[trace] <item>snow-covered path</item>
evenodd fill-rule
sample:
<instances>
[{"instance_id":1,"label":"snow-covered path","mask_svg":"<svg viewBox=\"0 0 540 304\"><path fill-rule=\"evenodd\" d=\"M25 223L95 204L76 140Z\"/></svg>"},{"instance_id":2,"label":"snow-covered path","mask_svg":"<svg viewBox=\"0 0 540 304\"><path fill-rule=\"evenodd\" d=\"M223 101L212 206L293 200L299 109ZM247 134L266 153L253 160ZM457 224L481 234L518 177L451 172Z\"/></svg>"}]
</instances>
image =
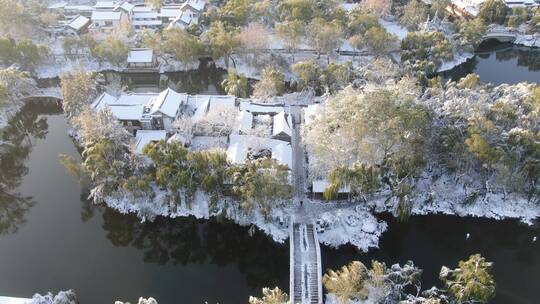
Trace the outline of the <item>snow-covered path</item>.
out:
<instances>
[{"instance_id":1,"label":"snow-covered path","mask_svg":"<svg viewBox=\"0 0 540 304\"><path fill-rule=\"evenodd\" d=\"M290 297L291 303L297 303L322 304L322 290L320 246L313 223L313 219L307 209L311 207L312 202L307 200L305 184L306 171L304 151L301 139L300 129L302 121L302 108L299 106L291 106L289 112L292 117L293 125L293 132L291 140L293 159L293 166L292 171L295 188L295 203L300 204L299 208L296 208L291 220L290 238L289 239L291 248L290 252L291 256L290 261ZM304 201L306 206L302 205Z\"/></svg>"},{"instance_id":2,"label":"snow-covered path","mask_svg":"<svg viewBox=\"0 0 540 304\"><path fill-rule=\"evenodd\" d=\"M322 304L322 288L321 269L320 248L316 233L312 224L305 224L293 223L290 236L291 248L291 258L290 273L291 277L290 292L290 297L291 303L314 304Z\"/></svg>"}]
</instances>

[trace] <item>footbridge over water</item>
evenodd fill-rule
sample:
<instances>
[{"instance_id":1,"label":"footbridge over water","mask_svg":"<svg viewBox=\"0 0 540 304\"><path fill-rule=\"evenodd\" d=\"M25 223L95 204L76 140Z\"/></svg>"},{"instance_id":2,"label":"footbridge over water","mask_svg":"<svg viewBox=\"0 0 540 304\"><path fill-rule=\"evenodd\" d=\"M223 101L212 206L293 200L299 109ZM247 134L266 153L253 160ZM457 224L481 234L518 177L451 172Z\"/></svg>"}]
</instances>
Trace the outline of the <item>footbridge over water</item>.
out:
<instances>
[{"instance_id":1,"label":"footbridge over water","mask_svg":"<svg viewBox=\"0 0 540 304\"><path fill-rule=\"evenodd\" d=\"M304 224L291 221L290 230L290 302L293 304L323 304L321 257L319 241L313 224Z\"/></svg>"},{"instance_id":2,"label":"footbridge over water","mask_svg":"<svg viewBox=\"0 0 540 304\"><path fill-rule=\"evenodd\" d=\"M492 27L487 30L485 35L483 36L482 41L493 40L495 40L501 42L512 42L516 40L517 38L517 34L506 29L507 28L499 27Z\"/></svg>"}]
</instances>

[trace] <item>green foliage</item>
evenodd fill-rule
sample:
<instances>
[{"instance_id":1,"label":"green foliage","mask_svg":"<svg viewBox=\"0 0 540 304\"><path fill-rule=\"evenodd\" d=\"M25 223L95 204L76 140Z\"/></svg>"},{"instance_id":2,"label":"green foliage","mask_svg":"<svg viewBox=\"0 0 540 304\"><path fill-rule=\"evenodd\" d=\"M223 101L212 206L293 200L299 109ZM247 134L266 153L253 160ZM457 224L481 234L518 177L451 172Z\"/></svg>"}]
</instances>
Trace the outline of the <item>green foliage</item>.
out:
<instances>
[{"instance_id":1,"label":"green foliage","mask_svg":"<svg viewBox=\"0 0 540 304\"><path fill-rule=\"evenodd\" d=\"M220 20L230 25L237 26L242 26L247 24L250 16L250 11L251 9L250 4L251 0L227 0L223 6L219 9Z\"/></svg>"},{"instance_id":2,"label":"green foliage","mask_svg":"<svg viewBox=\"0 0 540 304\"><path fill-rule=\"evenodd\" d=\"M366 32L364 36L365 45L370 52L376 56L380 56L387 53L398 41L396 36L392 34L387 32L384 28L378 27L373 27Z\"/></svg>"},{"instance_id":3,"label":"green foliage","mask_svg":"<svg viewBox=\"0 0 540 304\"><path fill-rule=\"evenodd\" d=\"M474 51L482 41L484 35L485 35L487 28L482 19L478 18L470 21L465 21L459 24L458 34L457 37L461 46L464 48L468 48L470 52Z\"/></svg>"},{"instance_id":4,"label":"green foliage","mask_svg":"<svg viewBox=\"0 0 540 304\"><path fill-rule=\"evenodd\" d=\"M204 52L204 47L197 36L192 35L185 31L177 27L172 27L163 31L163 36L161 40L159 37L148 35L146 36L145 43L151 46L158 44L159 45L162 39L161 47L163 52L174 55L179 60L184 63L189 63L198 60L200 56L202 56Z\"/></svg>"},{"instance_id":5,"label":"green foliage","mask_svg":"<svg viewBox=\"0 0 540 304\"><path fill-rule=\"evenodd\" d=\"M76 70L60 76L63 101L62 103L65 115L70 119L75 117L83 111L84 107L89 105L95 99L97 94L95 82L92 75L84 70Z\"/></svg>"},{"instance_id":6,"label":"green foliage","mask_svg":"<svg viewBox=\"0 0 540 304\"><path fill-rule=\"evenodd\" d=\"M381 28L378 18L372 13L368 11L361 9L355 9L348 14L347 32L349 36L356 35L363 35L369 30L373 28Z\"/></svg>"},{"instance_id":7,"label":"green foliage","mask_svg":"<svg viewBox=\"0 0 540 304\"><path fill-rule=\"evenodd\" d=\"M261 80L254 85L254 92L253 94L255 97L265 99L274 96L281 95L285 91L285 87L284 74L281 72L272 68L264 68L261 74Z\"/></svg>"},{"instance_id":8,"label":"green foliage","mask_svg":"<svg viewBox=\"0 0 540 304\"><path fill-rule=\"evenodd\" d=\"M289 296L284 292L277 287L273 288L275 289L263 288L262 293L263 291L263 296L262 298L250 297L249 300L249 304L284 304L288 303L289 299Z\"/></svg>"},{"instance_id":9,"label":"green foliage","mask_svg":"<svg viewBox=\"0 0 540 304\"><path fill-rule=\"evenodd\" d=\"M221 58L225 58L226 65L229 66L229 59L232 52L240 46L240 39L238 35L237 29L226 26L223 22L214 22L211 26L206 33L207 42L210 48L212 58L216 60Z\"/></svg>"},{"instance_id":10,"label":"green foliage","mask_svg":"<svg viewBox=\"0 0 540 304\"><path fill-rule=\"evenodd\" d=\"M521 7L515 7L513 8L512 8L507 17L506 24L507 26L512 27L517 27L524 23L528 20L529 16L529 14L527 8Z\"/></svg>"},{"instance_id":11,"label":"green foliage","mask_svg":"<svg viewBox=\"0 0 540 304\"><path fill-rule=\"evenodd\" d=\"M480 18L487 24L495 23L502 24L505 22L509 9L506 4L503 0L488 0L483 3L480 9L478 16Z\"/></svg>"},{"instance_id":12,"label":"green foliage","mask_svg":"<svg viewBox=\"0 0 540 304\"><path fill-rule=\"evenodd\" d=\"M352 81L353 77L353 71L351 62L346 62L348 63L340 64L330 63L325 70L322 70L320 77L320 85L325 88L325 90L332 93L348 85Z\"/></svg>"},{"instance_id":13,"label":"green foliage","mask_svg":"<svg viewBox=\"0 0 540 304\"><path fill-rule=\"evenodd\" d=\"M10 64L14 62L19 59L19 55L18 53L16 44L14 40L9 37L0 37L0 61L5 64Z\"/></svg>"},{"instance_id":14,"label":"green foliage","mask_svg":"<svg viewBox=\"0 0 540 304\"><path fill-rule=\"evenodd\" d=\"M314 88L318 86L319 81L319 77L321 73L321 69L317 63L311 59L307 61L301 61L296 63L291 66L291 71L297 76L299 88L310 87Z\"/></svg>"},{"instance_id":15,"label":"green foliage","mask_svg":"<svg viewBox=\"0 0 540 304\"><path fill-rule=\"evenodd\" d=\"M441 19L445 17L446 13L446 10L451 3L451 0L432 0L431 3L430 12L432 16L436 16Z\"/></svg>"},{"instance_id":16,"label":"green foliage","mask_svg":"<svg viewBox=\"0 0 540 304\"><path fill-rule=\"evenodd\" d=\"M339 23L333 22L329 22L321 18L314 18L310 23L307 28L307 37L310 44L317 52L318 56L320 56L321 52L325 53L328 55L336 50L341 44L343 40L344 35L343 30Z\"/></svg>"},{"instance_id":17,"label":"green foliage","mask_svg":"<svg viewBox=\"0 0 540 304\"><path fill-rule=\"evenodd\" d=\"M305 31L305 25L302 21L298 20L289 20L291 21L286 21L282 23L276 24L276 32L279 37L284 40L287 48L294 54L296 50L302 41Z\"/></svg>"},{"instance_id":18,"label":"green foliage","mask_svg":"<svg viewBox=\"0 0 540 304\"><path fill-rule=\"evenodd\" d=\"M17 62L26 67L34 67L42 61L49 53L48 47L42 45L38 45L34 44L31 40L27 39L22 40L18 43L9 37L0 37L0 61L6 64L11 64Z\"/></svg>"},{"instance_id":19,"label":"green foliage","mask_svg":"<svg viewBox=\"0 0 540 304\"><path fill-rule=\"evenodd\" d=\"M529 22L529 31L531 31L533 33L539 33L540 31L540 9L537 9Z\"/></svg>"},{"instance_id":20,"label":"green foliage","mask_svg":"<svg viewBox=\"0 0 540 304\"><path fill-rule=\"evenodd\" d=\"M248 81L245 75L237 75L236 70L229 70L227 78L223 80L222 85L227 94L232 95L243 98L248 97Z\"/></svg>"},{"instance_id":21,"label":"green foliage","mask_svg":"<svg viewBox=\"0 0 540 304\"><path fill-rule=\"evenodd\" d=\"M417 30L421 24L427 20L429 12L429 9L426 4L421 1L417 0L412 0L403 8L403 13L399 20L401 24L411 31Z\"/></svg>"},{"instance_id":22,"label":"green foliage","mask_svg":"<svg viewBox=\"0 0 540 304\"><path fill-rule=\"evenodd\" d=\"M308 23L313 17L315 15L313 1L309 0L284 0L279 2L278 9L278 13L281 21L289 21L296 20L300 21L304 23Z\"/></svg>"},{"instance_id":23,"label":"green foliage","mask_svg":"<svg viewBox=\"0 0 540 304\"><path fill-rule=\"evenodd\" d=\"M488 303L495 295L495 283L491 273L492 263L486 261L480 254L470 255L468 260L464 261L460 261L457 268L453 270L443 266L440 273L441 280L445 283L449 293L458 303Z\"/></svg>"},{"instance_id":24,"label":"green foliage","mask_svg":"<svg viewBox=\"0 0 540 304\"><path fill-rule=\"evenodd\" d=\"M153 181L160 187L165 187L169 192L175 202L180 203L183 196L188 204L191 202L198 188L211 195L212 201L216 201L223 188L223 184L228 166L226 155L219 152L204 151L200 152L190 152L185 148L176 142L167 144L164 140L154 144L150 144L144 147L143 154L147 156L153 161L148 173Z\"/></svg>"},{"instance_id":25,"label":"green foliage","mask_svg":"<svg viewBox=\"0 0 540 304\"><path fill-rule=\"evenodd\" d=\"M460 88L465 89L465 88L472 89L476 87L480 84L480 76L476 74L472 73L464 77L465 78L460 79L457 86Z\"/></svg>"},{"instance_id":26,"label":"green foliage","mask_svg":"<svg viewBox=\"0 0 540 304\"><path fill-rule=\"evenodd\" d=\"M252 210L257 204L260 208L262 213L266 216L270 214L272 206L278 202L283 200L287 200L292 197L293 189L289 181L289 168L285 165L278 164L276 160L269 158L260 158L255 160L251 160L242 165L234 166L230 169L233 183L233 193L241 199L241 206L246 210Z\"/></svg>"},{"instance_id":27,"label":"green foliage","mask_svg":"<svg viewBox=\"0 0 540 304\"><path fill-rule=\"evenodd\" d=\"M98 200L111 193L117 190L122 181L129 176L131 176L131 168L129 160L126 158L129 153L127 146L118 144L110 139L104 138L94 144L86 146L82 153L84 159L82 167L93 183L99 191L98 195L94 194L94 198Z\"/></svg>"},{"instance_id":28,"label":"green foliage","mask_svg":"<svg viewBox=\"0 0 540 304\"><path fill-rule=\"evenodd\" d=\"M381 181L381 173L379 168L364 164L355 163L351 168L341 167L333 169L330 173L328 180L329 184L324 193L324 199L329 200L336 198L339 193L339 190L343 188L349 188L350 192L349 195L355 196L362 196L365 200L365 196L370 194L378 190L382 186Z\"/></svg>"},{"instance_id":29,"label":"green foliage","mask_svg":"<svg viewBox=\"0 0 540 304\"><path fill-rule=\"evenodd\" d=\"M111 35L103 41L99 43L92 47L91 52L92 56L101 62L108 62L114 65L119 66L124 65L126 62L129 50L123 41Z\"/></svg>"},{"instance_id":30,"label":"green foliage","mask_svg":"<svg viewBox=\"0 0 540 304\"><path fill-rule=\"evenodd\" d=\"M423 62L427 63L415 68L415 70L418 70L427 64L433 63L437 67L441 65L443 61L452 60L453 58L453 49L449 40L440 32L409 32L406 38L401 42L401 59L408 64L417 64Z\"/></svg>"},{"instance_id":31,"label":"green foliage","mask_svg":"<svg viewBox=\"0 0 540 304\"><path fill-rule=\"evenodd\" d=\"M323 276L323 285L328 292L336 295L340 299L341 303L347 303L351 300L366 300L369 293L366 282L369 280L369 269L362 263L358 261L354 261L347 265L343 265L341 269L336 271L330 270Z\"/></svg>"}]
</instances>

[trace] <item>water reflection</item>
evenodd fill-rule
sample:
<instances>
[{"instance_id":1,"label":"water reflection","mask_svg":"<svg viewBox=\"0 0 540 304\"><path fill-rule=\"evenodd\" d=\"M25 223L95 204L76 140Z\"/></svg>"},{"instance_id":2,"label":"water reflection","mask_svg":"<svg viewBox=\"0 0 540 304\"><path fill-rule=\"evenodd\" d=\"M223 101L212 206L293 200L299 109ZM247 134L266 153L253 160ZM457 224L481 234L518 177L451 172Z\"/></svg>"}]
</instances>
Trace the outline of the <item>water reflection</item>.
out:
<instances>
[{"instance_id":1,"label":"water reflection","mask_svg":"<svg viewBox=\"0 0 540 304\"><path fill-rule=\"evenodd\" d=\"M130 91L137 92L158 92L169 87L179 92L191 94L226 94L221 85L222 80L226 77L227 73L225 70L217 68L214 62L210 60L201 60L198 68L193 70L179 72L153 73L130 73L104 72L105 80L106 84L116 83L118 88L124 88Z\"/></svg>"},{"instance_id":2,"label":"water reflection","mask_svg":"<svg viewBox=\"0 0 540 304\"><path fill-rule=\"evenodd\" d=\"M21 195L17 190L21 183L24 176L28 174L28 169L25 164L32 149L34 141L45 137L48 129L47 118L44 114L62 113L60 105L52 101L42 101L26 105L24 110L14 117L9 124L0 134L0 234L13 233L17 231L18 227L25 222L25 216L34 203L31 197Z\"/></svg>"},{"instance_id":3,"label":"water reflection","mask_svg":"<svg viewBox=\"0 0 540 304\"><path fill-rule=\"evenodd\" d=\"M139 219L131 215L123 215L107 207L103 212L103 228L106 232L106 236L114 246L123 247L133 247L143 252L143 260L147 263L187 265L192 264L212 264L223 266L234 264L245 276L249 287L253 289L268 285L286 286L289 258L287 245L276 244L267 236L260 232L256 232L250 236L246 227L241 227L224 219L198 220L192 217L177 219L172 219L160 217L153 222L141 223Z\"/></svg>"},{"instance_id":4,"label":"water reflection","mask_svg":"<svg viewBox=\"0 0 540 304\"><path fill-rule=\"evenodd\" d=\"M483 44L478 50L475 57L466 63L459 66L450 71L442 74L446 77L457 80L465 76L470 73L475 73L479 75L483 81L492 83L497 85L505 83L514 84L522 81L535 82L540 82L540 49L515 46L511 44L503 44L491 41Z\"/></svg>"}]
</instances>

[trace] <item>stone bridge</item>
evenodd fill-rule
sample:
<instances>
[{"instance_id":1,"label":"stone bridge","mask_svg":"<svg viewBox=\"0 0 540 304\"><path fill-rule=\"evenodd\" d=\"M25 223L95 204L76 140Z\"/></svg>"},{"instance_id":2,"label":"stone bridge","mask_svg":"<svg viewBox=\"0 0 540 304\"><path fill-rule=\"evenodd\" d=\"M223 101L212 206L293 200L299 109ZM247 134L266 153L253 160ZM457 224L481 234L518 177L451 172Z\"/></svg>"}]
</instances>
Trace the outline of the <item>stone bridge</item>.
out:
<instances>
[{"instance_id":1,"label":"stone bridge","mask_svg":"<svg viewBox=\"0 0 540 304\"><path fill-rule=\"evenodd\" d=\"M516 40L517 38L517 34L506 29L502 27L490 27L486 32L486 33L482 39L482 42L490 40L495 40L501 42L512 42Z\"/></svg>"}]
</instances>

